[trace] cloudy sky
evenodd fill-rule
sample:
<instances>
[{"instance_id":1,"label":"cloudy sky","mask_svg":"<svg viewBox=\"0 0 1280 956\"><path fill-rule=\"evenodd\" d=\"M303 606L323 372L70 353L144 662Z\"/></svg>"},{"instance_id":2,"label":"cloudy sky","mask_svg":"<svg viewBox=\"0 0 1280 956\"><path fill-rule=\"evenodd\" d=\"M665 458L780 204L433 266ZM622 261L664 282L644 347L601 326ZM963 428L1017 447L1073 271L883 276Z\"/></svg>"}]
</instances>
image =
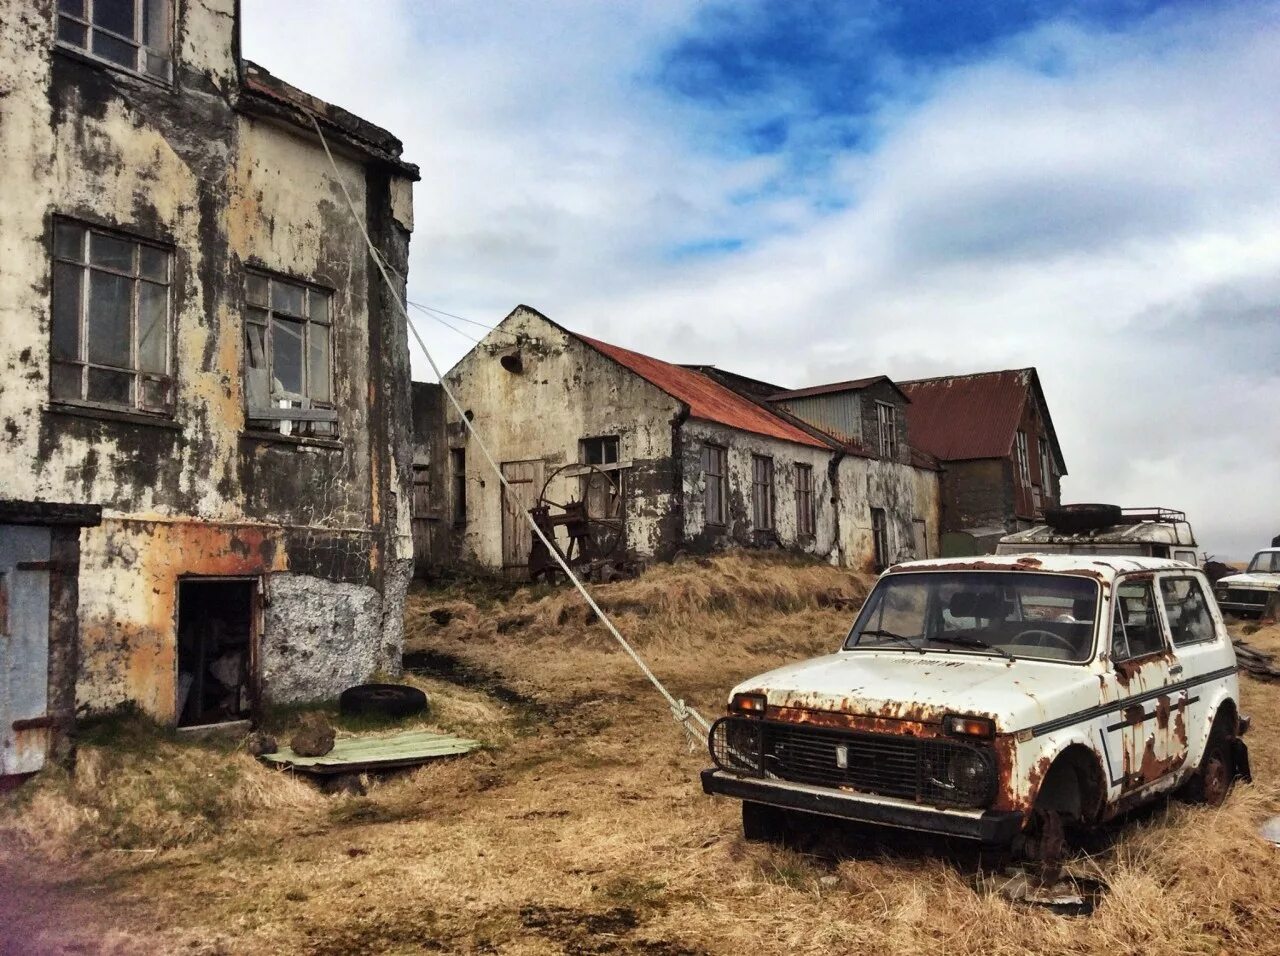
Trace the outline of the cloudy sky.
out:
<instances>
[{"instance_id":1,"label":"cloudy sky","mask_svg":"<svg viewBox=\"0 0 1280 956\"><path fill-rule=\"evenodd\" d=\"M568 326L672 361L710 363L792 387L883 372L897 378L1034 365L1039 369L1068 464L1065 498L1186 509L1206 551L1241 558L1280 532L1280 33L1280 3L1042 0L808 2L559 0L441 2L244 0L244 53L285 79L394 131L420 169L410 275L410 299L490 325L524 302ZM444 368L472 346L465 336L421 316L418 325Z\"/></svg>"}]
</instances>

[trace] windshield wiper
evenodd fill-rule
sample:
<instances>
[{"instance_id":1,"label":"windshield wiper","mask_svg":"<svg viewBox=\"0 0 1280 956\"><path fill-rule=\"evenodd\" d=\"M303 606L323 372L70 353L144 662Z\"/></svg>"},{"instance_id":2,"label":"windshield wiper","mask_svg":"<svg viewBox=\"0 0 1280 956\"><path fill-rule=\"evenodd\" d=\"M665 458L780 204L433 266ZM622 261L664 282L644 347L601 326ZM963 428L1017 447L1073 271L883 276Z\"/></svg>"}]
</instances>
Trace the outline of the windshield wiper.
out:
<instances>
[{"instance_id":1,"label":"windshield wiper","mask_svg":"<svg viewBox=\"0 0 1280 956\"><path fill-rule=\"evenodd\" d=\"M978 638L968 637L963 637L956 635L938 635L927 638L928 642L946 644L977 649L990 650L1007 658L1011 661L1015 660L1014 656L1003 649Z\"/></svg>"},{"instance_id":2,"label":"windshield wiper","mask_svg":"<svg viewBox=\"0 0 1280 956\"><path fill-rule=\"evenodd\" d=\"M902 642L913 648L923 652L924 648L920 645L915 643L915 638L901 635L891 631L880 629L867 629L859 632L858 637L860 641L862 636L868 636L883 637Z\"/></svg>"}]
</instances>

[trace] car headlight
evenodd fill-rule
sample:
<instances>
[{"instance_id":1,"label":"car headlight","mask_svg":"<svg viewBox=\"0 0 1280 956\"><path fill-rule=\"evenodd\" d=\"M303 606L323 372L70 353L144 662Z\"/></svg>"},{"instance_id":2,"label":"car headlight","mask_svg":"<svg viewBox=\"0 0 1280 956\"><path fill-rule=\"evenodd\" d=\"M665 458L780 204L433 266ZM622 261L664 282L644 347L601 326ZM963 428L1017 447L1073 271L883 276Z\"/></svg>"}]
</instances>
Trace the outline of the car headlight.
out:
<instances>
[{"instance_id":1,"label":"car headlight","mask_svg":"<svg viewBox=\"0 0 1280 956\"><path fill-rule=\"evenodd\" d=\"M989 776L988 763L976 751L959 751L949 760L945 771L946 783L967 795L977 795L985 792Z\"/></svg>"}]
</instances>

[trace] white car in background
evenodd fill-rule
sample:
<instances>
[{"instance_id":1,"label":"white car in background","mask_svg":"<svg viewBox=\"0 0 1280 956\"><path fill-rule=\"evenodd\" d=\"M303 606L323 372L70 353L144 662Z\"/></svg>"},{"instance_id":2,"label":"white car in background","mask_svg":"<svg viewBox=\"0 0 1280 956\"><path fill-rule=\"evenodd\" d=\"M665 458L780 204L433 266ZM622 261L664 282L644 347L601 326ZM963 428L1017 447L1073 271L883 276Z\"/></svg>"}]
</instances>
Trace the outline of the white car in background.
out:
<instances>
[{"instance_id":1,"label":"white car in background","mask_svg":"<svg viewBox=\"0 0 1280 956\"><path fill-rule=\"evenodd\" d=\"M1220 607L1225 611L1239 616L1262 617L1276 617L1280 609L1280 548L1270 548L1259 551L1253 558L1244 573L1225 576L1219 579L1214 585L1215 596Z\"/></svg>"},{"instance_id":2,"label":"white car in background","mask_svg":"<svg viewBox=\"0 0 1280 956\"><path fill-rule=\"evenodd\" d=\"M728 715L715 722L708 741L714 766L701 774L705 792L741 798L747 839L781 839L794 823L842 818L1010 846L1022 857L1053 865L1062 854L1064 827L1096 825L1173 789L1213 804L1223 799L1233 779L1249 775L1234 649L1203 572L1174 560L1143 557L1026 554L906 562L883 573L838 651L826 656L783 667L743 682L731 692Z\"/></svg>"}]
</instances>

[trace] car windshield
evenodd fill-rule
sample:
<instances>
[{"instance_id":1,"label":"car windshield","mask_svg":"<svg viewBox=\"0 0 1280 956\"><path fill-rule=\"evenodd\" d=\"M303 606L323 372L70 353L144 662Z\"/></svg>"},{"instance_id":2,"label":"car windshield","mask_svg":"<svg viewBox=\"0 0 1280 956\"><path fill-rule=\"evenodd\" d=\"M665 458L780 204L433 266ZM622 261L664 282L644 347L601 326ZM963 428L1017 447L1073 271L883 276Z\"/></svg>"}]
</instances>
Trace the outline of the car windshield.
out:
<instances>
[{"instance_id":1,"label":"car windshield","mask_svg":"<svg viewBox=\"0 0 1280 956\"><path fill-rule=\"evenodd\" d=\"M1256 554L1248 568L1248 572L1259 573L1280 573L1280 551L1264 551Z\"/></svg>"},{"instance_id":2,"label":"car windshield","mask_svg":"<svg viewBox=\"0 0 1280 956\"><path fill-rule=\"evenodd\" d=\"M955 571L892 574L881 579L866 602L845 643L844 649L884 648L907 652L929 650L1080 663L1091 658L1100 592L1096 581L1074 576L1018 572Z\"/></svg>"}]
</instances>

